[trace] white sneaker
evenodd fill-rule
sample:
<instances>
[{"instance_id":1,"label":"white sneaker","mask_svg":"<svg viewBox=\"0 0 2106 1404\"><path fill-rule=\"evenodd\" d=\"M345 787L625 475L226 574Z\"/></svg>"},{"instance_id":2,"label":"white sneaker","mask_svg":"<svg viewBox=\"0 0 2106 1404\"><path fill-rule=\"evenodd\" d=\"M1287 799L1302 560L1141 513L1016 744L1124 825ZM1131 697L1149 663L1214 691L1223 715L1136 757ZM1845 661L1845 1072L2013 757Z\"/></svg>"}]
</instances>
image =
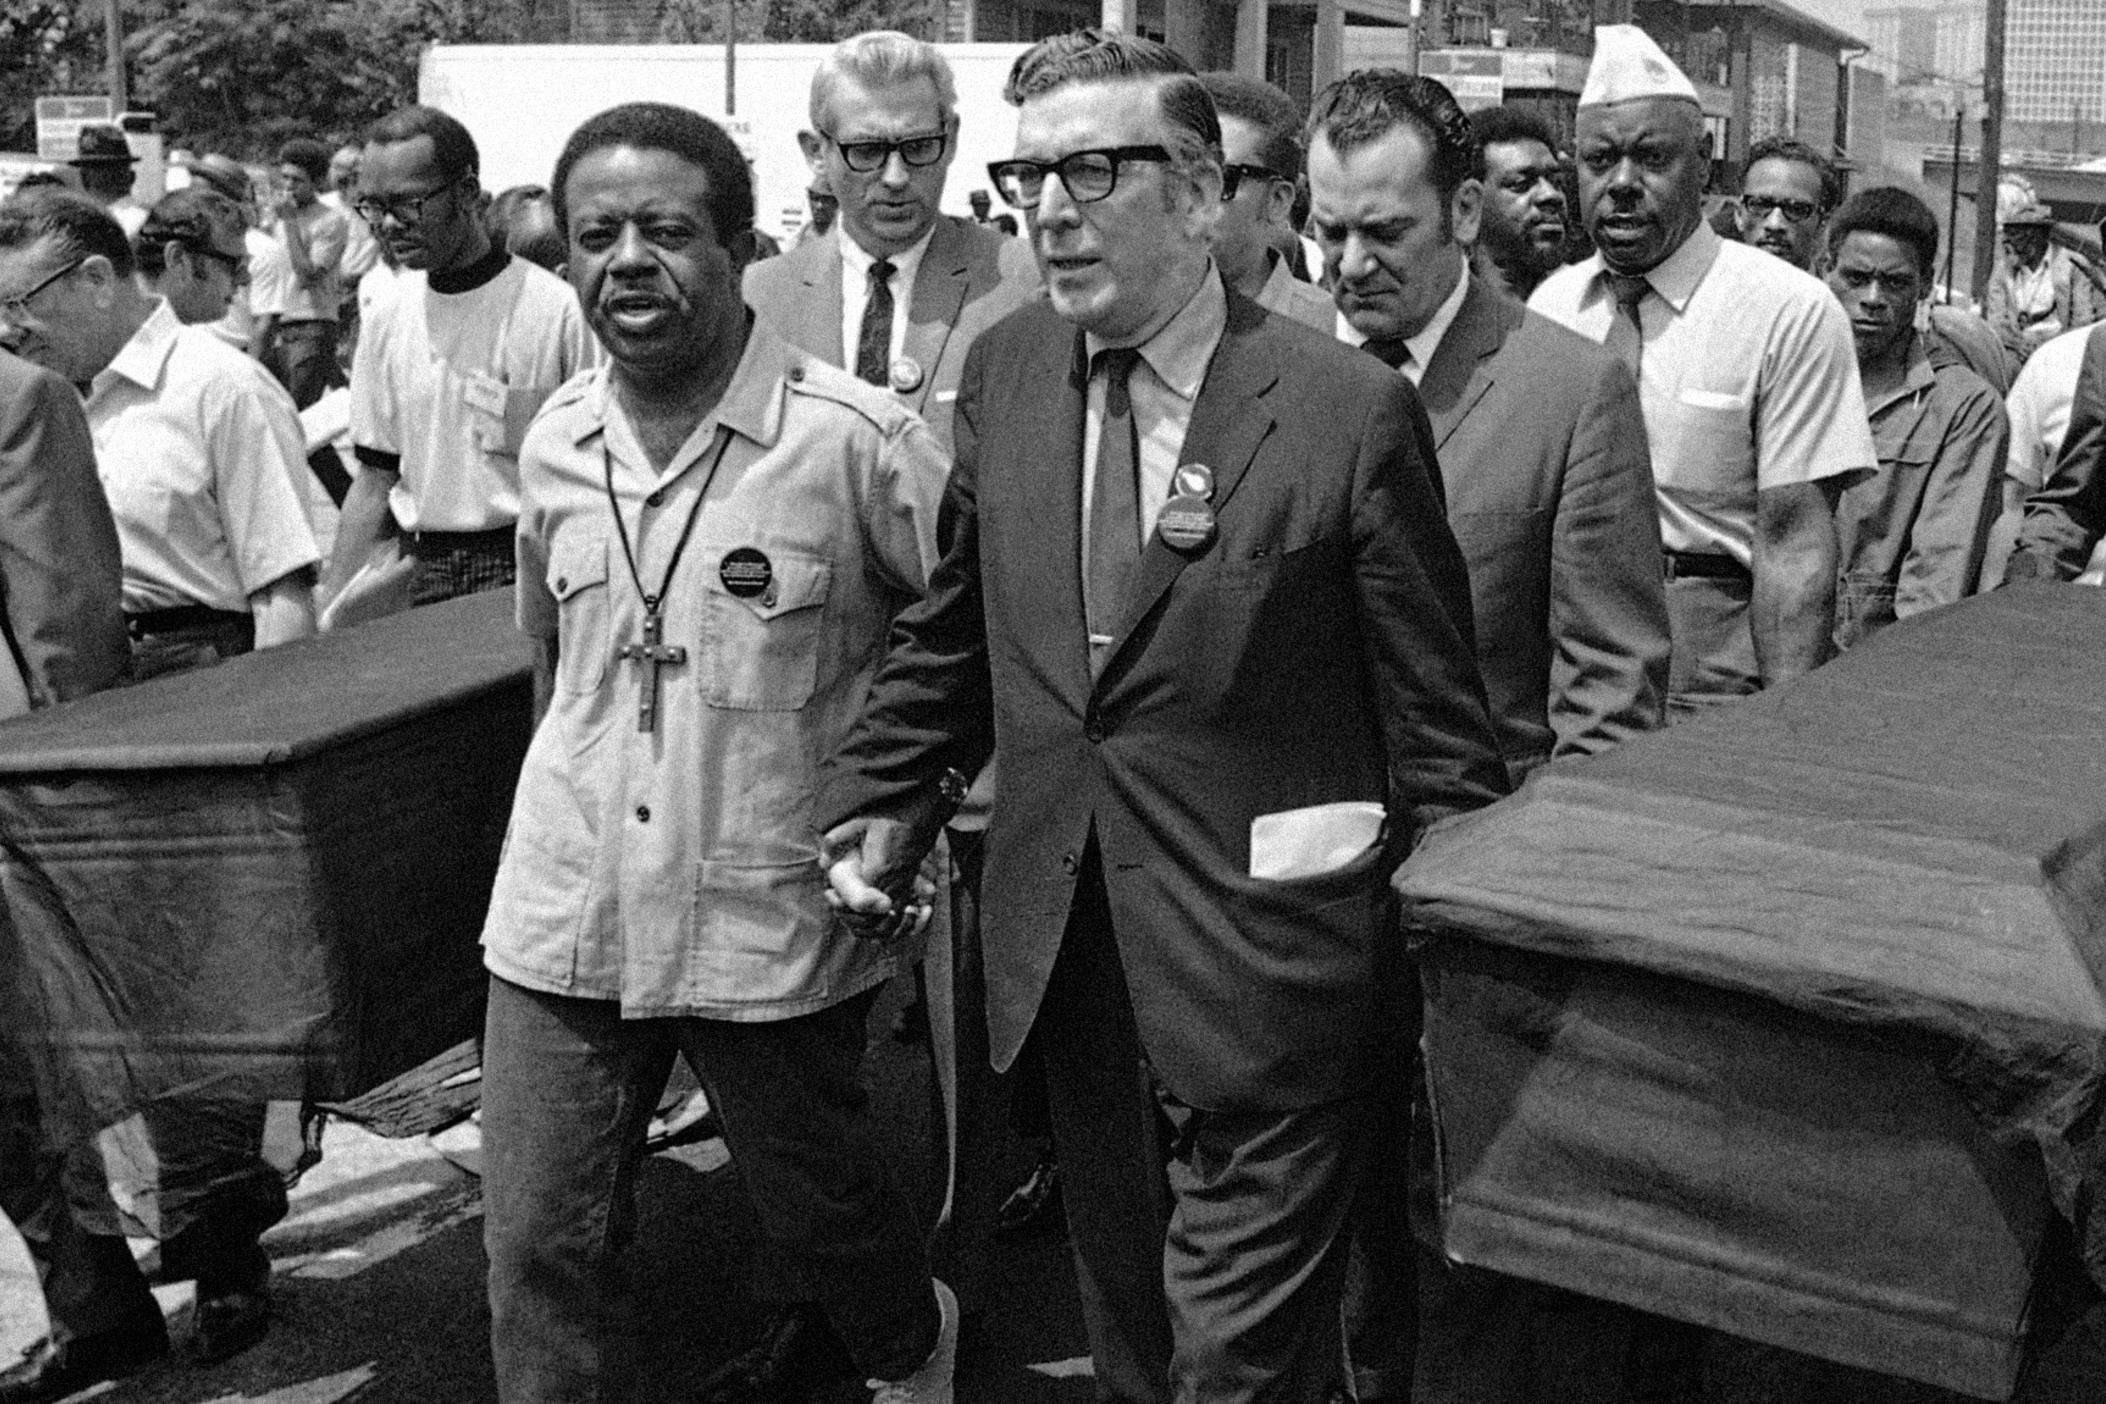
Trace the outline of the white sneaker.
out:
<instances>
[{"instance_id":1,"label":"white sneaker","mask_svg":"<svg viewBox=\"0 0 2106 1404\"><path fill-rule=\"evenodd\" d=\"M953 1404L953 1378L960 1316L956 1296L942 1280L931 1278L941 1316L941 1325L937 1345L926 1362L908 1378L894 1382L871 1380L866 1384L873 1392L871 1404Z\"/></svg>"}]
</instances>

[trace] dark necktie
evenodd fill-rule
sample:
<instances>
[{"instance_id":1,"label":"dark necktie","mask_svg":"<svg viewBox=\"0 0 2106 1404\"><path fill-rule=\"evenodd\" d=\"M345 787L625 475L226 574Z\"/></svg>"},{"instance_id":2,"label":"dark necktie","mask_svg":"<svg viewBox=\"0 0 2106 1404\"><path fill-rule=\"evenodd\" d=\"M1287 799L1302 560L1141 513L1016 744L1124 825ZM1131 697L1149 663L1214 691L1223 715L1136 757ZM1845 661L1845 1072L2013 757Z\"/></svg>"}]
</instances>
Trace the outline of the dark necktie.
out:
<instances>
[{"instance_id":1,"label":"dark necktie","mask_svg":"<svg viewBox=\"0 0 2106 1404\"><path fill-rule=\"evenodd\" d=\"M859 331L855 367L857 376L867 382L880 385L888 384L891 335L894 305L890 282L896 267L888 260L879 259L870 266L868 294Z\"/></svg>"},{"instance_id":2,"label":"dark necktie","mask_svg":"<svg viewBox=\"0 0 2106 1404\"><path fill-rule=\"evenodd\" d=\"M1639 377L1642 360L1642 303L1651 286L1646 276L1605 273L1605 278L1616 305L1616 314L1604 346L1622 360L1635 378Z\"/></svg>"},{"instance_id":3,"label":"dark necktie","mask_svg":"<svg viewBox=\"0 0 2106 1404\"><path fill-rule=\"evenodd\" d=\"M1411 354L1406 339L1399 337L1380 337L1367 339L1363 344L1363 349L1381 360L1392 369L1401 370L1410 359Z\"/></svg>"},{"instance_id":4,"label":"dark necktie","mask_svg":"<svg viewBox=\"0 0 2106 1404\"><path fill-rule=\"evenodd\" d=\"M1099 352L1096 361L1105 381L1104 405L1091 500L1085 602L1092 679L1101 672L1120 615L1124 608L1140 550L1140 533L1137 431L1130 402L1129 379L1140 354L1135 348L1114 348Z\"/></svg>"}]
</instances>

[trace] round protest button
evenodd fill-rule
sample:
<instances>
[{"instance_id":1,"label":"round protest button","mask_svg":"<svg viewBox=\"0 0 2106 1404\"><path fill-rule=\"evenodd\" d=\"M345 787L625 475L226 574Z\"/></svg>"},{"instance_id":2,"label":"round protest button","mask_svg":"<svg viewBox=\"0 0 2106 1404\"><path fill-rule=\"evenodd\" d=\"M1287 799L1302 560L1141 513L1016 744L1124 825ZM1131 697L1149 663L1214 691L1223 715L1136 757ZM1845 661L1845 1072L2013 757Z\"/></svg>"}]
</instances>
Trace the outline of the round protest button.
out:
<instances>
[{"instance_id":1,"label":"round protest button","mask_svg":"<svg viewBox=\"0 0 2106 1404\"><path fill-rule=\"evenodd\" d=\"M773 580L772 563L766 554L754 547L741 547L728 552L720 561L719 576L724 588L735 597L750 598L761 595L769 590Z\"/></svg>"},{"instance_id":2,"label":"round protest button","mask_svg":"<svg viewBox=\"0 0 2106 1404\"><path fill-rule=\"evenodd\" d=\"M1181 492L1166 502L1158 518L1157 530L1165 544L1181 552L1191 552L1201 550L1212 541L1216 531L1216 516L1204 497Z\"/></svg>"},{"instance_id":3,"label":"round protest button","mask_svg":"<svg viewBox=\"0 0 2106 1404\"><path fill-rule=\"evenodd\" d=\"M902 356L891 363L888 374L890 386L896 393L907 394L917 390L923 382L924 372L920 364L912 357Z\"/></svg>"},{"instance_id":4,"label":"round protest button","mask_svg":"<svg viewBox=\"0 0 2106 1404\"><path fill-rule=\"evenodd\" d=\"M1214 476L1211 468L1201 463L1193 463L1178 466L1174 471L1172 483L1173 493L1180 496L1196 497L1204 501L1210 501L1214 492Z\"/></svg>"}]
</instances>

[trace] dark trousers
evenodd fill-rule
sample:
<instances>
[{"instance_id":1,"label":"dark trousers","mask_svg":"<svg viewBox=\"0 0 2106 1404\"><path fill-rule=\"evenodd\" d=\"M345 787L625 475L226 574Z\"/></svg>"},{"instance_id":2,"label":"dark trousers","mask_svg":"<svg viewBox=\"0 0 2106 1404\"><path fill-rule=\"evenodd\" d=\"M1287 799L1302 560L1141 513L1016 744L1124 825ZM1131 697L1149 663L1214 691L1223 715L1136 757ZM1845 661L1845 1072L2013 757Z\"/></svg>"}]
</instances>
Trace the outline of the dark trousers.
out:
<instances>
[{"instance_id":1,"label":"dark trousers","mask_svg":"<svg viewBox=\"0 0 2106 1404\"><path fill-rule=\"evenodd\" d=\"M1761 679L1752 636L1752 581L1745 578L1698 577L1675 578L1664 585L1672 640L1667 708L1669 723L1681 721L1760 690Z\"/></svg>"},{"instance_id":2,"label":"dark trousers","mask_svg":"<svg viewBox=\"0 0 2106 1404\"><path fill-rule=\"evenodd\" d=\"M1348 1217L1361 1161L1359 1097L1290 1112L1201 1110L1184 1104L1157 1082L1140 1045L1093 843L1035 1030L1045 1062L1052 1126L1099 1399L1136 1404L1323 1404L1342 1376L1343 1345L1340 1309Z\"/></svg>"},{"instance_id":3,"label":"dark trousers","mask_svg":"<svg viewBox=\"0 0 2106 1404\"><path fill-rule=\"evenodd\" d=\"M0 1036L0 1208L24 1239L44 1294L53 1339L61 1343L129 1327L158 1325L161 1314L123 1237L86 1232L68 1204L67 1180L101 1186L101 1170L87 1146L72 1151L72 1158L83 1160L68 1174L68 1155L47 1146L29 1066L12 1039Z\"/></svg>"},{"instance_id":4,"label":"dark trousers","mask_svg":"<svg viewBox=\"0 0 2106 1404\"><path fill-rule=\"evenodd\" d=\"M623 1020L615 1003L542 994L491 979L483 1067L484 1197L493 1347L499 1396L505 1403L622 1400L638 1344L626 1336L634 1317L617 1255L634 1234L634 1193L645 1128L676 1054L685 1054L723 1122L725 1142L758 1221L758 1254L821 1306L858 1368L872 1378L901 1379L921 1366L935 1346L939 1322L922 1240L873 1143L865 1093L858 1076L872 991L800 1018L750 1024L696 1018Z\"/></svg>"},{"instance_id":5,"label":"dark trousers","mask_svg":"<svg viewBox=\"0 0 2106 1404\"><path fill-rule=\"evenodd\" d=\"M314 404L340 376L336 358L338 323L326 320L279 322L272 330L265 350L264 365L293 396L296 406L303 410Z\"/></svg>"},{"instance_id":6,"label":"dark trousers","mask_svg":"<svg viewBox=\"0 0 2106 1404\"><path fill-rule=\"evenodd\" d=\"M418 607L484 591L510 587L516 579L516 528L510 526L481 532L421 532L409 534L407 548L418 564L413 604Z\"/></svg>"}]
</instances>

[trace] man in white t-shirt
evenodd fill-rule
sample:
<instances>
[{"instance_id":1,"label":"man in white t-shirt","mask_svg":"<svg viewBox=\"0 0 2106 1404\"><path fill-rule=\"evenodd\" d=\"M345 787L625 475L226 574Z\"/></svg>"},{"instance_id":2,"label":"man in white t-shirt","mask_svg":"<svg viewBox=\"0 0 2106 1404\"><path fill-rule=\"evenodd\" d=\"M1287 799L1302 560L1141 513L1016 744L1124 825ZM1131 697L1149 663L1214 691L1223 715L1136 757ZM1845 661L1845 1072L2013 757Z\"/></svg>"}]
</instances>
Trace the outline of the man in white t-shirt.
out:
<instances>
[{"instance_id":1,"label":"man in white t-shirt","mask_svg":"<svg viewBox=\"0 0 2106 1404\"><path fill-rule=\"evenodd\" d=\"M477 147L461 123L434 109L412 105L381 119L367 135L354 211L374 230L402 270L389 293L366 309L352 376L352 436L361 471L346 498L324 589L325 598L349 580L383 540L399 534L419 564L416 600L421 604L512 584L516 572L513 538L519 513L518 446L542 401L575 372L597 361L596 348L572 290L558 278L492 244L480 214Z\"/></svg>"}]
</instances>

